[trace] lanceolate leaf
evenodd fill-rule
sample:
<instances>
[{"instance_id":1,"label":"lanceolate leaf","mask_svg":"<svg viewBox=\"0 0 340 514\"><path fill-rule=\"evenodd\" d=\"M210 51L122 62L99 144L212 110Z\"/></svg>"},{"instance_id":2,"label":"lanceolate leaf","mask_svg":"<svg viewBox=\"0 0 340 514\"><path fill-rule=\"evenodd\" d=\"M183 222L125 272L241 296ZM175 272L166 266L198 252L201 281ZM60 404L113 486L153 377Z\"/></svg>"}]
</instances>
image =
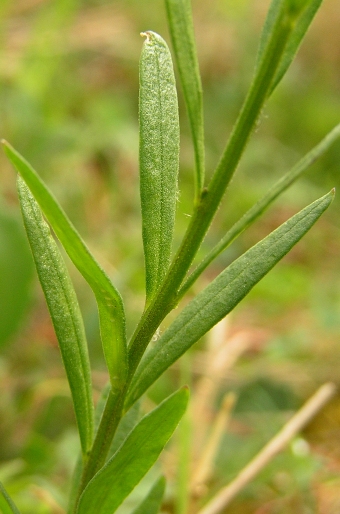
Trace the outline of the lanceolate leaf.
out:
<instances>
[{"instance_id":1,"label":"lanceolate leaf","mask_svg":"<svg viewBox=\"0 0 340 514\"><path fill-rule=\"evenodd\" d=\"M131 433L118 451L94 477L88 485L80 498L77 514L112 514L138 483L154 463L175 429L185 411L188 400L188 388L183 388L166 399L155 409L141 420Z\"/></svg>"},{"instance_id":2,"label":"lanceolate leaf","mask_svg":"<svg viewBox=\"0 0 340 514\"><path fill-rule=\"evenodd\" d=\"M221 319L225 316L241 301L257 282L267 274L273 267L301 238L312 226L330 204L334 195L333 191L308 206L290 219L249 250L229 266L207 287L192 300L164 333L154 346L144 357L134 377L126 404L126 409L142 395L153 382L173 363Z\"/></svg>"},{"instance_id":3,"label":"lanceolate leaf","mask_svg":"<svg viewBox=\"0 0 340 514\"><path fill-rule=\"evenodd\" d=\"M271 94L283 77L295 56L300 45L314 17L323 0L272 0L271 4L263 30L260 42L257 63L260 62L273 27L282 8L287 9L287 15L291 17L292 21L292 30L275 76L273 80L269 94Z\"/></svg>"},{"instance_id":4,"label":"lanceolate leaf","mask_svg":"<svg viewBox=\"0 0 340 514\"><path fill-rule=\"evenodd\" d=\"M157 514L160 508L165 490L166 482L165 478L162 475L155 483L146 497L142 502L131 514Z\"/></svg>"},{"instance_id":5,"label":"lanceolate leaf","mask_svg":"<svg viewBox=\"0 0 340 514\"><path fill-rule=\"evenodd\" d=\"M56 333L71 391L80 437L82 449L84 456L91 446L93 435L93 407L90 366L84 327L76 295L61 255L48 226L43 219L40 209L23 180L18 176L18 190L24 223L40 281L42 286Z\"/></svg>"},{"instance_id":6,"label":"lanceolate leaf","mask_svg":"<svg viewBox=\"0 0 340 514\"><path fill-rule=\"evenodd\" d=\"M0 512L3 514L20 514L19 510L18 509L15 505L13 501L8 494L2 483L0 481Z\"/></svg>"},{"instance_id":7,"label":"lanceolate leaf","mask_svg":"<svg viewBox=\"0 0 340 514\"><path fill-rule=\"evenodd\" d=\"M170 52L164 40L158 35L152 32L145 32L146 40L143 46L140 62L140 92L139 107L140 129L140 185L143 229L143 238L146 272L146 282L147 302L155 294L169 267L175 217L179 151L179 126L177 96L173 69Z\"/></svg>"},{"instance_id":8,"label":"lanceolate leaf","mask_svg":"<svg viewBox=\"0 0 340 514\"><path fill-rule=\"evenodd\" d=\"M27 161L6 142L4 142L4 149L10 160L29 188L51 226L74 264L91 287L96 297L99 312L101 335L104 353L110 375L111 382L113 388L120 388L125 380L127 369L125 322L125 315L121 297L105 273L94 259L78 233L52 194Z\"/></svg>"},{"instance_id":9,"label":"lanceolate leaf","mask_svg":"<svg viewBox=\"0 0 340 514\"><path fill-rule=\"evenodd\" d=\"M182 86L190 124L194 146L196 170L196 197L198 197L203 187L204 181L204 136L203 113L203 97L200 73L195 44L194 30L191 9L190 0L165 0L171 37Z\"/></svg>"}]
</instances>

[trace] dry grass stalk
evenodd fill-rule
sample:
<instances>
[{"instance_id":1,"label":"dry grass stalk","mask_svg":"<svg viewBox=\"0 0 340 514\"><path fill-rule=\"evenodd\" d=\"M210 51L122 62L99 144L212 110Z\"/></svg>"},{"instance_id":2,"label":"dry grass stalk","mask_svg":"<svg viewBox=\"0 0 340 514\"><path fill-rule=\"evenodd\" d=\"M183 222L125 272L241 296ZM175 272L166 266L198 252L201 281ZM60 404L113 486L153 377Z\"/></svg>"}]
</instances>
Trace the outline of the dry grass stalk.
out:
<instances>
[{"instance_id":1,"label":"dry grass stalk","mask_svg":"<svg viewBox=\"0 0 340 514\"><path fill-rule=\"evenodd\" d=\"M242 489L276 456L291 440L316 414L333 396L336 391L336 386L332 383L326 383L320 387L317 391L295 415L291 418L277 435L257 454L232 482L218 492L216 496L211 500L200 510L198 514L218 514L222 512Z\"/></svg>"},{"instance_id":2,"label":"dry grass stalk","mask_svg":"<svg viewBox=\"0 0 340 514\"><path fill-rule=\"evenodd\" d=\"M212 475L215 457L220 446L221 441L229 422L232 410L236 401L236 397L234 393L227 393L224 397L221 407L215 418L210 435L204 447L191 482L191 495L197 498L206 493L206 483Z\"/></svg>"}]
</instances>

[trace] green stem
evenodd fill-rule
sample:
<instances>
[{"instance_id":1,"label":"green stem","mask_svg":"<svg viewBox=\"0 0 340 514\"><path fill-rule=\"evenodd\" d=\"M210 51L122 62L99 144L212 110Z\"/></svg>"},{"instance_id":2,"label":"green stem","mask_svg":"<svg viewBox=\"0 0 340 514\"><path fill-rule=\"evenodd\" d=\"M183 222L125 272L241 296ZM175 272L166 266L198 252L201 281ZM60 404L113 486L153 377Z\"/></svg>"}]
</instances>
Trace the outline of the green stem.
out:
<instances>
[{"instance_id":1,"label":"green stem","mask_svg":"<svg viewBox=\"0 0 340 514\"><path fill-rule=\"evenodd\" d=\"M92 448L83 466L83 471L80 483L78 496L75 507L75 513L76 511L79 499L83 491L89 482L97 472L104 464L108 453L110 449L113 438L119 423L122 416L123 407L127 386L127 384L124 389L113 391L111 387L101 419Z\"/></svg>"}]
</instances>

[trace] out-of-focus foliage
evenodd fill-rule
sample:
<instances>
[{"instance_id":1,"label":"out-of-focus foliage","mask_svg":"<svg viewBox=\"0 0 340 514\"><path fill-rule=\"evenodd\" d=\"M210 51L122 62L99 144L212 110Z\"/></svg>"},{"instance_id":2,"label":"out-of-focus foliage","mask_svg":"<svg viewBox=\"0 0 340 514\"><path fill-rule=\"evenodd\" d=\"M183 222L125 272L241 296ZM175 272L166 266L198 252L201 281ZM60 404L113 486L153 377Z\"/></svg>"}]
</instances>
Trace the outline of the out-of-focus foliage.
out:
<instances>
[{"instance_id":1,"label":"out-of-focus foliage","mask_svg":"<svg viewBox=\"0 0 340 514\"><path fill-rule=\"evenodd\" d=\"M129 308L128 332L143 308L143 260L138 191L138 62L142 41L138 33L149 29L158 32L169 42L163 1L148 0L146 9L141 0L17 0L0 4L0 135L16 146L41 173L120 290ZM231 344L245 340L243 353L234 368L220 371L219 393L206 414L207 422L212 418L222 393L233 389L240 396L210 484L212 491L238 471L322 380L338 380L340 363L339 194L331 210L289 256L252 291L233 315L229 330L214 336ZM32 289L31 319L0 357L0 473L9 493L15 496L23 513L49 514L65 504L65 490L78 452L72 410L51 324L38 287ZM232 184L225 203L218 215L219 226L226 230L285 171L340 121L340 45L338 33L339 0L326 0L292 66L267 106ZM255 50L268 4L262 0L192 0L204 94L207 174L215 167L250 81L256 56ZM335 400L310 426L300 447L298 441L267 469L230 508L230 513L253 513L261 506L271 513L339 511L339 400ZM255 225L220 257L208 273L210 279L231 261L307 203L339 184L340 148L338 143ZM17 224L8 212L14 203L15 180L8 162L0 154L0 188L9 206L3 206L0 259L19 243L21 264L8 255L2 280L12 284L1 288L24 307L28 293L27 286L14 286L9 270L20 267L23 281L28 284L31 262ZM175 245L187 224L193 192L193 156L184 106L180 95L181 150L180 181ZM98 389L106 382L99 342L95 304L83 280L70 268L80 299L96 371L92 380ZM172 391L181 374L176 366L151 389L150 398L157 402ZM192 356L193 383L199 380L212 354L202 346ZM213 228L202 247L201 254L218 241L222 234ZM1 308L1 324L10 323L11 315ZM165 463L171 479L175 475L173 460ZM37 497L50 506L37 512ZM140 486L148 491L156 476ZM17 317L22 309L18 303L14 309ZM197 287L207 284L203 275ZM136 490L136 505L141 498Z\"/></svg>"},{"instance_id":2,"label":"out-of-focus foliage","mask_svg":"<svg viewBox=\"0 0 340 514\"><path fill-rule=\"evenodd\" d=\"M1 206L0 213L0 310L1 314L0 333L0 347L5 345L18 328L27 309L31 296L30 292L33 273L33 264L24 233L19 218Z\"/></svg>"}]
</instances>

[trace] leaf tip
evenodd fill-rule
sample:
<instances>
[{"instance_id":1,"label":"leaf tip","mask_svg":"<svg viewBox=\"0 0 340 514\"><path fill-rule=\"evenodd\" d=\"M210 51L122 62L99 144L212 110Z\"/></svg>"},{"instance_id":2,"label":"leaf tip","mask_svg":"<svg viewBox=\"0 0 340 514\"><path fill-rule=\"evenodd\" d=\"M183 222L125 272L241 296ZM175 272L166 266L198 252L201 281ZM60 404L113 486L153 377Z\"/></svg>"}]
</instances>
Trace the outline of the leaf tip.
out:
<instances>
[{"instance_id":1,"label":"leaf tip","mask_svg":"<svg viewBox=\"0 0 340 514\"><path fill-rule=\"evenodd\" d=\"M158 44L164 45L165 43L163 39L160 35L153 31L149 30L148 30L140 33L141 37L145 37L147 38L145 42L146 43L150 43L152 42Z\"/></svg>"},{"instance_id":2,"label":"leaf tip","mask_svg":"<svg viewBox=\"0 0 340 514\"><path fill-rule=\"evenodd\" d=\"M3 147L3 149L6 155L10 160L11 158L11 156L14 150L10 143L6 140L2 138L0 142Z\"/></svg>"},{"instance_id":3,"label":"leaf tip","mask_svg":"<svg viewBox=\"0 0 340 514\"><path fill-rule=\"evenodd\" d=\"M180 390L185 398L186 398L187 402L189 400L190 392L189 386L188 385L184 385Z\"/></svg>"},{"instance_id":4,"label":"leaf tip","mask_svg":"<svg viewBox=\"0 0 340 514\"><path fill-rule=\"evenodd\" d=\"M146 32L141 32L140 35L142 37L147 37L146 42L150 42L153 33L150 31L144 31Z\"/></svg>"},{"instance_id":5,"label":"leaf tip","mask_svg":"<svg viewBox=\"0 0 340 514\"><path fill-rule=\"evenodd\" d=\"M4 150L7 155L8 156L9 156L13 153L16 153L13 147L6 139L2 138L0 142L3 147Z\"/></svg>"},{"instance_id":6,"label":"leaf tip","mask_svg":"<svg viewBox=\"0 0 340 514\"><path fill-rule=\"evenodd\" d=\"M3 147L3 148L7 155L7 151L11 149L11 146L8 142L8 141L3 138L2 138L0 142Z\"/></svg>"},{"instance_id":7,"label":"leaf tip","mask_svg":"<svg viewBox=\"0 0 340 514\"><path fill-rule=\"evenodd\" d=\"M330 192L329 194L331 198L331 201L332 203L335 197L336 191L336 189L337 188L333 187Z\"/></svg>"}]
</instances>

